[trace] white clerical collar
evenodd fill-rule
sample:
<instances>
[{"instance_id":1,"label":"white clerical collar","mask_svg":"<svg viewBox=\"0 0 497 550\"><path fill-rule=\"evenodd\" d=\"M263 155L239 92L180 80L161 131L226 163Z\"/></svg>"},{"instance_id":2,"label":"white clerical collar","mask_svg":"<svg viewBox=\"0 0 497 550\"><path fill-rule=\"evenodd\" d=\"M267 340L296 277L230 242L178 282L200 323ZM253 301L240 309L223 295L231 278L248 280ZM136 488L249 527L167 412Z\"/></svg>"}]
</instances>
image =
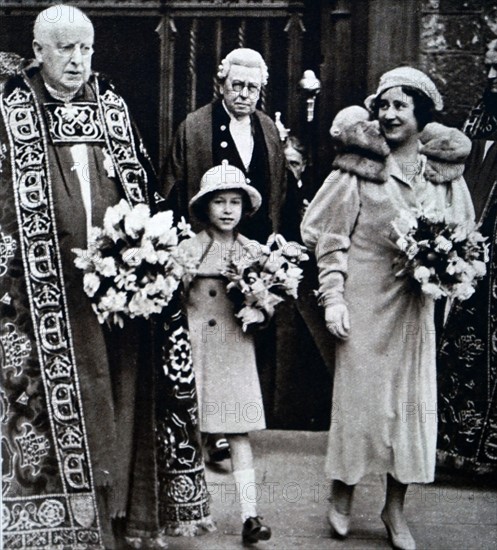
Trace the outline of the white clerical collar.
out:
<instances>
[{"instance_id":1,"label":"white clerical collar","mask_svg":"<svg viewBox=\"0 0 497 550\"><path fill-rule=\"evenodd\" d=\"M250 114L240 119L236 118L228 109L223 99L222 103L223 107L230 118L230 123L240 126L250 126L251 122Z\"/></svg>"},{"instance_id":2,"label":"white clerical collar","mask_svg":"<svg viewBox=\"0 0 497 550\"><path fill-rule=\"evenodd\" d=\"M70 103L78 93L80 88L73 92L61 92L57 90L44 81L44 85L51 96L56 99L65 103Z\"/></svg>"}]
</instances>

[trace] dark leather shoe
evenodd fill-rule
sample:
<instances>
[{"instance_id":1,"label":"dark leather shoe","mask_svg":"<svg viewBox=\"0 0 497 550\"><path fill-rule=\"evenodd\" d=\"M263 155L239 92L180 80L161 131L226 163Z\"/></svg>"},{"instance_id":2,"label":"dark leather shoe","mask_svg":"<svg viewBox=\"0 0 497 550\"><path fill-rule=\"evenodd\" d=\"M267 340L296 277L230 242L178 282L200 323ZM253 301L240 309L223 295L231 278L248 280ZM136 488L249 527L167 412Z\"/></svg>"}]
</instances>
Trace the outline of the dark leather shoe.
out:
<instances>
[{"instance_id":1,"label":"dark leather shoe","mask_svg":"<svg viewBox=\"0 0 497 550\"><path fill-rule=\"evenodd\" d=\"M260 541L268 541L271 537L271 528L261 523L261 519L264 519L260 515L255 517L251 517L246 520L243 525L242 535L242 539L244 543L250 543L248 544L256 543Z\"/></svg>"},{"instance_id":2,"label":"dark leather shoe","mask_svg":"<svg viewBox=\"0 0 497 550\"><path fill-rule=\"evenodd\" d=\"M229 444L227 440L224 436L209 436L209 437L206 443L206 449L208 457L208 462L220 462L231 457Z\"/></svg>"}]
</instances>

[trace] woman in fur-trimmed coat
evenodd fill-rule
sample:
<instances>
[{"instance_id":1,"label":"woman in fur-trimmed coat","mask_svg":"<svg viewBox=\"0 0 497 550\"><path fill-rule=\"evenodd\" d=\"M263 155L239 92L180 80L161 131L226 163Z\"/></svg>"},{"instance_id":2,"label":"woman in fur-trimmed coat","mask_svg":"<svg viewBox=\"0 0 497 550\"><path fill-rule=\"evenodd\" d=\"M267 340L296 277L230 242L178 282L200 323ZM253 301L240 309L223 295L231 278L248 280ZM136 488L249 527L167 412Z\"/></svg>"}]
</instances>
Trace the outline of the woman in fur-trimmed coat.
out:
<instances>
[{"instance_id":1,"label":"woman in fur-trimmed coat","mask_svg":"<svg viewBox=\"0 0 497 550\"><path fill-rule=\"evenodd\" d=\"M448 221L461 222L472 219L474 213L469 193L462 177L462 163L469 150L469 141L459 132L431 122L434 108L441 108L441 100L433 82L423 73L407 66L383 74L378 90L368 103L375 121L369 121L367 112L361 117L359 107L340 114L331 130L344 149L335 162L336 170L330 174L308 208L301 227L305 244L315 251L319 269L320 294L328 328L337 338L333 407L325 472L334 481L329 520L336 534L343 537L348 534L353 490L363 476L369 474L387 474L386 503L381 515L393 546L401 548L416 548L403 514L404 497L409 483L430 483L434 478L437 431L434 313L433 299L412 294L405 279L396 277L392 264L399 251L391 224L402 211L417 207L444 211Z\"/></svg>"}]
</instances>

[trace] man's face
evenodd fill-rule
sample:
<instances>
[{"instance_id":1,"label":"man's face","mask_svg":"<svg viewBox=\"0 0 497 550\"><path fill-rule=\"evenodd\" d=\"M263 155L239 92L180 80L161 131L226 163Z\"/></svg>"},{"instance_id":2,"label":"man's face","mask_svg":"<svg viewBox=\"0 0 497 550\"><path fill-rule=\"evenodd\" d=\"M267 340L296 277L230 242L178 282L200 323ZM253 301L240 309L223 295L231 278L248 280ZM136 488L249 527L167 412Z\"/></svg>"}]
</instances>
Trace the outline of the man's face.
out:
<instances>
[{"instance_id":1,"label":"man's face","mask_svg":"<svg viewBox=\"0 0 497 550\"><path fill-rule=\"evenodd\" d=\"M487 89L492 93L497 93L497 51L490 50L486 52L485 59L485 64L487 71L487 82L488 80Z\"/></svg>"},{"instance_id":2,"label":"man's face","mask_svg":"<svg viewBox=\"0 0 497 550\"><path fill-rule=\"evenodd\" d=\"M74 21L70 22L54 22L51 28L46 29L39 38L39 42L34 41L33 46L36 58L42 64L41 72L45 82L57 90L63 92L73 92L78 90L83 84L87 82L91 74L91 61L93 53L93 45L94 33L92 25L87 21Z\"/></svg>"},{"instance_id":3,"label":"man's face","mask_svg":"<svg viewBox=\"0 0 497 550\"><path fill-rule=\"evenodd\" d=\"M292 147L287 147L284 151L286 162L287 167L293 174L296 180L299 181L306 167L306 162L301 153Z\"/></svg>"},{"instance_id":4,"label":"man's face","mask_svg":"<svg viewBox=\"0 0 497 550\"><path fill-rule=\"evenodd\" d=\"M260 68L256 67L247 67L239 65L231 65L227 78L220 88L220 92L224 99L227 109L237 118L243 118L255 112L257 103L262 85L262 77Z\"/></svg>"}]
</instances>

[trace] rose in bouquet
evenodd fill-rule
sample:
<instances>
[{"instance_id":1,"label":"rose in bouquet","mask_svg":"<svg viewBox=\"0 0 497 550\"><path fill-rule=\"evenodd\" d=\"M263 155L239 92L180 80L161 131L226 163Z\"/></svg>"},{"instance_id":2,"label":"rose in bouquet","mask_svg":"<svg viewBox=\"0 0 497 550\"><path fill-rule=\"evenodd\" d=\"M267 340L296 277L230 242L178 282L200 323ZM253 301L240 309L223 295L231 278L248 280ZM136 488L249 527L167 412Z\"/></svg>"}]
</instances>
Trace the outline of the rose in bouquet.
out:
<instances>
[{"instance_id":1,"label":"rose in bouquet","mask_svg":"<svg viewBox=\"0 0 497 550\"><path fill-rule=\"evenodd\" d=\"M228 280L227 290L238 307L236 314L240 321L245 332L250 327L264 324L273 316L276 306L288 297L297 298L299 282L302 278L302 269L298 267L300 262L308 259L305 248L296 242L287 242L280 234L272 234L265 245L252 241L243 246L239 257L232 259L230 264L223 274Z\"/></svg>"},{"instance_id":2,"label":"rose in bouquet","mask_svg":"<svg viewBox=\"0 0 497 550\"><path fill-rule=\"evenodd\" d=\"M397 277L407 277L415 290L436 299L443 297L462 301L468 299L473 293L478 280L485 276L488 257L488 246L485 242L487 238L482 236L474 222L456 223L446 221L444 215L438 212L425 212L419 209L404 211L392 224L396 237L396 244L399 249L399 254L394 263Z\"/></svg>"},{"instance_id":3,"label":"rose in bouquet","mask_svg":"<svg viewBox=\"0 0 497 550\"><path fill-rule=\"evenodd\" d=\"M196 271L196 261L177 248L180 237L191 236L190 226L182 219L176 227L173 223L173 213L169 211L157 213L152 217L148 205L140 204L131 207L125 200L121 200L118 204L107 209L104 217L103 228L92 227L88 249L74 249L76 266L84 272L83 283L85 292L91 299L93 308L100 323L114 323L122 327L125 317L133 318L138 317L148 318L153 314L160 313L169 302L181 281L193 277Z\"/></svg>"}]
</instances>

